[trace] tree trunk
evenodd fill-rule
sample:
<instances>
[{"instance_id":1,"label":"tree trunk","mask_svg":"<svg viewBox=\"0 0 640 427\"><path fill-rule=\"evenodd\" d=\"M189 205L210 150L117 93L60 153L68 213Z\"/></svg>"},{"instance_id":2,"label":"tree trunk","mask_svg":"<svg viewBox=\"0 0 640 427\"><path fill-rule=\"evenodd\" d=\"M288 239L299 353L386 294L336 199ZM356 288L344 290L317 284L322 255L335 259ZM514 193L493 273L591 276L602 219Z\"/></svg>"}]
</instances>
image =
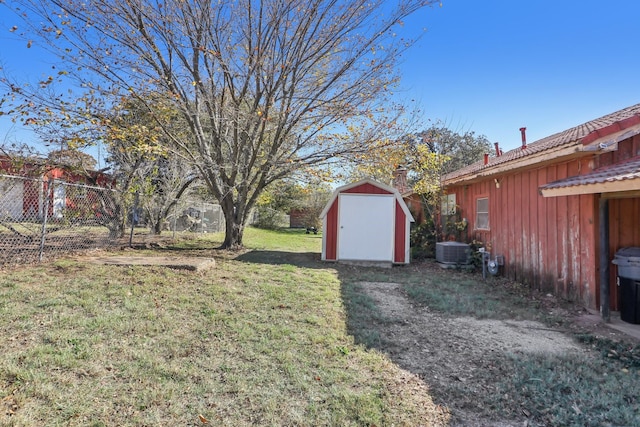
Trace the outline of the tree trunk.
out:
<instances>
[{"instance_id":1,"label":"tree trunk","mask_svg":"<svg viewBox=\"0 0 640 427\"><path fill-rule=\"evenodd\" d=\"M153 231L154 235L160 235L162 231L163 218L161 217L157 218L155 218L153 222Z\"/></svg>"},{"instance_id":2,"label":"tree trunk","mask_svg":"<svg viewBox=\"0 0 640 427\"><path fill-rule=\"evenodd\" d=\"M223 211L225 219L225 239L221 247L223 249L231 249L233 250L242 248L243 244L242 242L245 224L244 225L246 216L244 212L236 208L232 200L226 199L221 202L221 207Z\"/></svg>"},{"instance_id":3,"label":"tree trunk","mask_svg":"<svg viewBox=\"0 0 640 427\"><path fill-rule=\"evenodd\" d=\"M233 250L242 248L243 244L242 243L244 229L244 225L239 224L232 220L226 220L225 240L222 245L222 249L231 249Z\"/></svg>"}]
</instances>

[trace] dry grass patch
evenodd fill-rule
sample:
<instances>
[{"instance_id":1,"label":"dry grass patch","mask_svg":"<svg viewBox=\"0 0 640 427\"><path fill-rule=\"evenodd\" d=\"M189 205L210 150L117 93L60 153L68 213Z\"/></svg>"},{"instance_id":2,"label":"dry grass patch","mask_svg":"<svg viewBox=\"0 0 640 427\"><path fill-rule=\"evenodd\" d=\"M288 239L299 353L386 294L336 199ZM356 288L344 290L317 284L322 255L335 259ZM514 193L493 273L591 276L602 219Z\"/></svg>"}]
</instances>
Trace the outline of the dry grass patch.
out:
<instances>
[{"instance_id":1,"label":"dry grass patch","mask_svg":"<svg viewBox=\"0 0 640 427\"><path fill-rule=\"evenodd\" d=\"M200 274L157 267L100 266L69 260L4 272L0 281L0 337L4 352L0 362L0 425L31 426L202 425L204 419L213 425L316 425L446 425L448 414L433 403L426 385L413 374L399 369L383 355L355 344L347 333L338 277L332 267L318 263L311 254L303 266L265 260L242 261L242 253L219 253L216 269ZM215 252L206 241L199 249L192 241L190 247L175 253L183 256L191 251L209 257Z\"/></svg>"}]
</instances>

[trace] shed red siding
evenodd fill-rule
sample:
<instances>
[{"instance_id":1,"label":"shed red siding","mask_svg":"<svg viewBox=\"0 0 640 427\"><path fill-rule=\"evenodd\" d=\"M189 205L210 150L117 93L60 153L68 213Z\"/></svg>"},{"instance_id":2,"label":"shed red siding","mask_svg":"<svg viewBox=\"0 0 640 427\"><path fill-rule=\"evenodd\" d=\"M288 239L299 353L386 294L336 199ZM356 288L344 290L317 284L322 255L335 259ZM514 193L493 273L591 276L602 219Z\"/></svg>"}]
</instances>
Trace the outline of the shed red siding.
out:
<instances>
[{"instance_id":1,"label":"shed red siding","mask_svg":"<svg viewBox=\"0 0 640 427\"><path fill-rule=\"evenodd\" d=\"M384 218L384 222L392 229L394 235L386 235L390 239L384 238L385 251L389 250L388 259L386 253L383 261L398 264L406 264L410 262L409 251L408 252L410 223L413 219L409 210L404 201L396 190L383 184L370 180L365 180L335 189L330 201L325 206L321 215L324 227L323 234L323 247L322 260L339 261L339 254L343 253L339 240L339 229L342 225L341 221L346 221L345 226L354 222L358 222L360 217L366 215L375 215L377 219ZM384 212L367 211L357 212L344 212L345 216L339 212L341 195L354 194L362 195L363 202L370 196L380 201L382 196L391 196L383 198L394 204L391 205L384 203ZM363 259L349 261L368 261L368 255L360 253L358 257L362 255ZM392 218L389 218L388 206L393 208ZM347 199L343 199L346 206L355 206L347 203ZM367 202L362 205L368 206ZM376 226L380 226L379 222Z\"/></svg>"},{"instance_id":2,"label":"shed red siding","mask_svg":"<svg viewBox=\"0 0 640 427\"><path fill-rule=\"evenodd\" d=\"M405 259L406 235L405 230L407 218L400 204L396 200L395 207L395 221L394 244L394 263L404 263L408 260Z\"/></svg>"},{"instance_id":3,"label":"shed red siding","mask_svg":"<svg viewBox=\"0 0 640 427\"><path fill-rule=\"evenodd\" d=\"M325 252L326 256L326 260L337 260L337 239L338 217L338 199L335 199L326 216L326 227L323 231L323 235L326 240L326 248Z\"/></svg>"},{"instance_id":4,"label":"shed red siding","mask_svg":"<svg viewBox=\"0 0 640 427\"><path fill-rule=\"evenodd\" d=\"M289 228L304 228L308 225L305 223L305 211L302 209L292 209L289 213Z\"/></svg>"},{"instance_id":5,"label":"shed red siding","mask_svg":"<svg viewBox=\"0 0 640 427\"><path fill-rule=\"evenodd\" d=\"M365 183L354 187L343 191L345 193L352 193L373 194L392 194L392 193L384 189L369 183Z\"/></svg>"}]
</instances>

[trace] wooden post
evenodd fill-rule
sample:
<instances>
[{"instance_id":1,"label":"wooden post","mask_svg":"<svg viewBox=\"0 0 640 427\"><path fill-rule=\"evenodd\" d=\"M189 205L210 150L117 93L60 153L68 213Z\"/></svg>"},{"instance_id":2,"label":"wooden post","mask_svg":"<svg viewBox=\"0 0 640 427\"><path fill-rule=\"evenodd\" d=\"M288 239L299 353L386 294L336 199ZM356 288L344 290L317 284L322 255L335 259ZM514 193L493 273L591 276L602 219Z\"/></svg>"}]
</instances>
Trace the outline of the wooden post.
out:
<instances>
[{"instance_id":1,"label":"wooden post","mask_svg":"<svg viewBox=\"0 0 640 427\"><path fill-rule=\"evenodd\" d=\"M609 268L609 205L608 200L601 195L599 201L599 234L600 252L599 256L600 272L600 310L602 318L606 323L610 322L610 297Z\"/></svg>"}]
</instances>

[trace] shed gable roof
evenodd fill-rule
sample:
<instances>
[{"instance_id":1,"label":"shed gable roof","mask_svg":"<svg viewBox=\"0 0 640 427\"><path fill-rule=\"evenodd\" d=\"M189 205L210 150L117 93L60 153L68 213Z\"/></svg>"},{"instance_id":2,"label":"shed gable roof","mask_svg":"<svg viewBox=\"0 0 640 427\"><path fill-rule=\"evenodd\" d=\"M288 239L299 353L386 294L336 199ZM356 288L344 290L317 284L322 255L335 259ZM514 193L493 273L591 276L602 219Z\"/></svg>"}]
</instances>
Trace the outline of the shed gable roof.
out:
<instances>
[{"instance_id":1,"label":"shed gable roof","mask_svg":"<svg viewBox=\"0 0 640 427\"><path fill-rule=\"evenodd\" d=\"M527 165L527 160L535 161L536 155L547 154L557 158L582 152L594 151L593 145L601 139L618 132L640 124L640 103L626 108L549 136L529 144L524 149L520 147L511 150L497 157L490 158L487 165L482 160L443 176L444 185L470 180L480 176L488 176L500 171L511 164L515 167ZM640 126L635 132L640 134Z\"/></svg>"},{"instance_id":2,"label":"shed gable roof","mask_svg":"<svg viewBox=\"0 0 640 427\"><path fill-rule=\"evenodd\" d=\"M320 218L324 218L327 214L329 210L338 197L340 193L346 193L350 190L363 185L368 184L378 188L391 195L393 195L399 205L411 223L414 219L398 190L390 186L378 182L371 179L363 179L363 180L342 186L335 189L330 199L320 215Z\"/></svg>"}]
</instances>

